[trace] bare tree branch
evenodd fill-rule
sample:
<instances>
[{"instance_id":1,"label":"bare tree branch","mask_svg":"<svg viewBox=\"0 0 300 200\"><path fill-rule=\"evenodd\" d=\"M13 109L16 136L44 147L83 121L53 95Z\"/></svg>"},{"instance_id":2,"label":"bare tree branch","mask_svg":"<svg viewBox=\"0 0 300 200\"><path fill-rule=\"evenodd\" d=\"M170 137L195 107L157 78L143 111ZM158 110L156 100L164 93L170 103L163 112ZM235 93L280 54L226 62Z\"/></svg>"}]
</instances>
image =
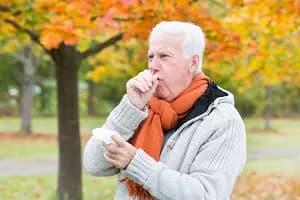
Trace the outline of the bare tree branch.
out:
<instances>
[{"instance_id":1,"label":"bare tree branch","mask_svg":"<svg viewBox=\"0 0 300 200\"><path fill-rule=\"evenodd\" d=\"M5 22L12 25L12 26L21 31L29 35L31 39L41 45L39 41L39 36L35 33L28 29L24 28L16 22L10 19L4 19Z\"/></svg>"},{"instance_id":2,"label":"bare tree branch","mask_svg":"<svg viewBox=\"0 0 300 200\"><path fill-rule=\"evenodd\" d=\"M99 52L108 46L112 45L113 44L122 39L122 37L124 33L118 33L118 34L101 43L98 44L90 48L84 52L81 53L81 58L83 59L91 55L95 54Z\"/></svg>"},{"instance_id":3,"label":"bare tree branch","mask_svg":"<svg viewBox=\"0 0 300 200\"><path fill-rule=\"evenodd\" d=\"M18 30L27 34L31 39L33 41L40 45L43 49L44 48L42 44L40 43L39 39L39 35L31 30L23 27L20 24L13 20L12 19L4 18L4 22L5 22L11 25ZM0 12L10 12L11 10L10 8L6 6L0 5ZM19 11L16 12L11 14L14 15L14 16L19 14Z\"/></svg>"},{"instance_id":4,"label":"bare tree branch","mask_svg":"<svg viewBox=\"0 0 300 200\"><path fill-rule=\"evenodd\" d=\"M6 6L0 5L0 11L3 12L11 12L11 11L10 7ZM20 14L21 12L17 10L11 13L13 16L16 16Z\"/></svg>"}]
</instances>

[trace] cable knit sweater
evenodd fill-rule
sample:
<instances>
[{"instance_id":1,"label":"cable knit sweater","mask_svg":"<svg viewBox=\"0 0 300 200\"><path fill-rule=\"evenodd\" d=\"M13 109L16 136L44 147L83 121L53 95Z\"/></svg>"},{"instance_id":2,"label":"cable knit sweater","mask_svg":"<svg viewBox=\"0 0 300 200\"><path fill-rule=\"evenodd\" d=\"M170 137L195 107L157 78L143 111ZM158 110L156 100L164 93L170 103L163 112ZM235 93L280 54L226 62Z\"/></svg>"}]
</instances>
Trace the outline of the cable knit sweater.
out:
<instances>
[{"instance_id":1,"label":"cable knit sweater","mask_svg":"<svg viewBox=\"0 0 300 200\"><path fill-rule=\"evenodd\" d=\"M206 97L200 101L196 102L195 107L179 125L172 130L172 134L165 143L161 153L159 162L153 159L140 148L125 170L119 170L109 165L104 159L102 147L103 143L93 137L90 138L85 147L84 154L84 164L87 171L91 174L97 176L109 176L120 172L120 179L127 177L133 180L149 191L151 195L157 199L164 200L218 200L229 199L236 179L245 165L246 155L245 126L240 116L234 106L234 100L232 94L214 85L209 87L211 89L205 93ZM126 140L130 139L140 124L147 116L147 110L141 111L135 108L129 101L127 96L125 95L117 107L111 112L103 126L118 132ZM115 200L129 200L132 199L128 196L126 184L122 182L118 182L116 189Z\"/></svg>"}]
</instances>

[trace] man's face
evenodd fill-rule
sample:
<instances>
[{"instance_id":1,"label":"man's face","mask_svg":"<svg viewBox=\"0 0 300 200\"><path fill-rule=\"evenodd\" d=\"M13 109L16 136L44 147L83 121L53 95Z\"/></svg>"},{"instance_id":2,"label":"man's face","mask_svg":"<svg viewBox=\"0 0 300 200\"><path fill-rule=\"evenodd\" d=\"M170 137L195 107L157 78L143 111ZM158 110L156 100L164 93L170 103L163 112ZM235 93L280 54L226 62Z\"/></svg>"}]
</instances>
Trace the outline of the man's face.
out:
<instances>
[{"instance_id":1,"label":"man's face","mask_svg":"<svg viewBox=\"0 0 300 200\"><path fill-rule=\"evenodd\" d=\"M164 99L170 101L176 98L182 91L188 87L193 78L193 73L189 72L189 68L192 64L191 59L184 58L182 47L182 36L177 34L178 35L174 35L167 34L161 33L163 34L157 34L150 38L149 44L148 57L148 66L152 73L156 74L158 77L158 85L154 95L159 98Z\"/></svg>"}]
</instances>

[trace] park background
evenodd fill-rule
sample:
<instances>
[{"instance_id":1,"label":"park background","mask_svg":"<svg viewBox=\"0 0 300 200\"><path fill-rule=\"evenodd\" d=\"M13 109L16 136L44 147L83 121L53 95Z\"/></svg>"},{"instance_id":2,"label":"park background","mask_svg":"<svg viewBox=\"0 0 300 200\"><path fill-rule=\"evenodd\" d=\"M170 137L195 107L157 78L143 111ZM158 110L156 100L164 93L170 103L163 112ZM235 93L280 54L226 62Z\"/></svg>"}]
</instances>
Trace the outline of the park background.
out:
<instances>
[{"instance_id":1,"label":"park background","mask_svg":"<svg viewBox=\"0 0 300 200\"><path fill-rule=\"evenodd\" d=\"M248 159L243 173L238 178L231 199L286 200L300 200L300 86L300 0L227 0L188 1L180 0L169 1L149 0L63 0L0 0L0 199L45 200L58 199L87 200L112 199L117 176L111 177L92 177L85 172L81 165L81 152L93 128L101 126L109 112L117 104L124 93L126 80L136 74L147 66L147 37L153 25L162 20L178 20L189 21L201 26L207 38L203 70L217 84L231 91L235 96L235 103L245 121L247 132Z\"/></svg>"}]
</instances>

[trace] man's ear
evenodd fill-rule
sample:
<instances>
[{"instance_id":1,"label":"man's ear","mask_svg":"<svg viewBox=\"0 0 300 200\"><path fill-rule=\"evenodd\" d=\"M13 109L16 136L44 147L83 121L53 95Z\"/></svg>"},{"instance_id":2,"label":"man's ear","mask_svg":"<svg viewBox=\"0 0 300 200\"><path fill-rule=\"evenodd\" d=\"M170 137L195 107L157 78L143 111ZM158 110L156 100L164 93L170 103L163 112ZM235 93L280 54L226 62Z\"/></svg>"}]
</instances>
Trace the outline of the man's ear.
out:
<instances>
[{"instance_id":1,"label":"man's ear","mask_svg":"<svg viewBox=\"0 0 300 200\"><path fill-rule=\"evenodd\" d=\"M192 64L191 65L189 68L189 72L192 73L193 73L197 70L199 63L199 56L197 55L193 55L191 59Z\"/></svg>"}]
</instances>

